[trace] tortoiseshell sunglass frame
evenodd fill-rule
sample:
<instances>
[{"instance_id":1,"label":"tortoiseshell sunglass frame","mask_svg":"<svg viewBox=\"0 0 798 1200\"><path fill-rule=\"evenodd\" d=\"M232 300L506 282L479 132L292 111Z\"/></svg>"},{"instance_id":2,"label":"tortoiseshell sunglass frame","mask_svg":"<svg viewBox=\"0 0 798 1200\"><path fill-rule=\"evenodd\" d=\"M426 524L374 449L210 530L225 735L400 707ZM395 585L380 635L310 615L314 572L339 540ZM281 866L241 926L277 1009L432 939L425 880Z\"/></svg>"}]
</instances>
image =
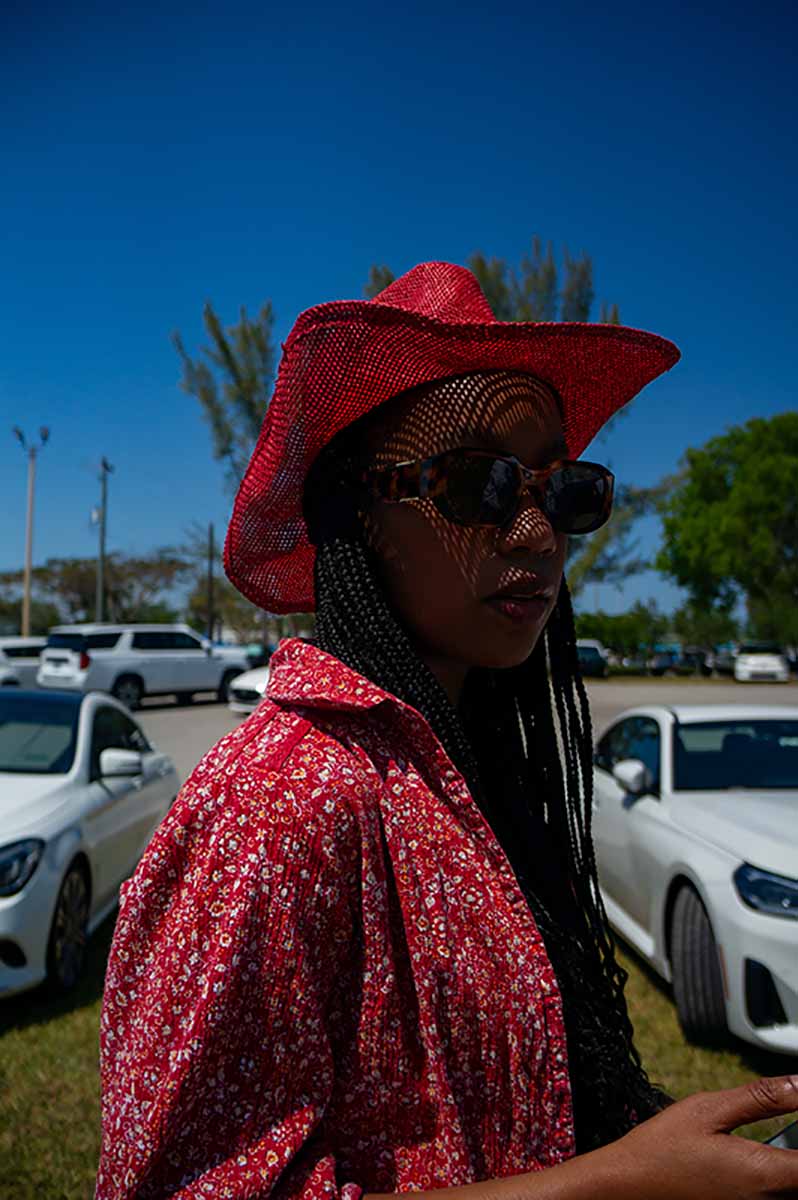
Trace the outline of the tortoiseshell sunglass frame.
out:
<instances>
[{"instance_id":1,"label":"tortoiseshell sunglass frame","mask_svg":"<svg viewBox=\"0 0 798 1200\"><path fill-rule=\"evenodd\" d=\"M574 535L593 532L605 524L611 512L614 488L614 475L603 465L582 460L558 459L539 469L528 468L516 456L499 454L482 448L462 447L422 459L401 462L388 467L376 468L363 472L357 481L369 495L396 503L426 498L431 498L440 512L455 523L471 527L502 527L515 517L524 492L529 491L535 495L541 510L557 529L546 506L546 485L557 472L569 467L587 468L595 473L594 481L603 484L602 502L593 522L586 528L578 530L562 530ZM500 520L486 522L458 520L447 506L447 462L452 456L477 456L510 464L517 474L518 486L512 509Z\"/></svg>"}]
</instances>

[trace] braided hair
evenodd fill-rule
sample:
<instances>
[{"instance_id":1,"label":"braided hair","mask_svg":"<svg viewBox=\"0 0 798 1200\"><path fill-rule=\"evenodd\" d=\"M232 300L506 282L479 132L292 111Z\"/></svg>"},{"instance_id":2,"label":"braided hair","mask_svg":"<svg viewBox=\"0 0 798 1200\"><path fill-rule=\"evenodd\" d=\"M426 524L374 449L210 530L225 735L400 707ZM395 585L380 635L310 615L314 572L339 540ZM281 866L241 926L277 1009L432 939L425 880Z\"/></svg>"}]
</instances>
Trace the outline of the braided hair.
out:
<instances>
[{"instance_id":1,"label":"braided hair","mask_svg":"<svg viewBox=\"0 0 798 1200\"><path fill-rule=\"evenodd\" d=\"M565 578L542 637L525 663L505 669L471 667L457 708L418 653L380 581L376 558L365 532L362 512L347 483L361 459L358 422L339 433L317 458L306 480L304 508L311 539L316 545L314 576L316 605L315 644L423 714L469 788L510 861L543 938L562 995L578 1154L609 1143L671 1102L669 1096L650 1083L635 1046L624 995L627 972L618 964L599 888L591 834L592 788L592 730L587 697L578 667L573 612Z\"/></svg>"}]
</instances>

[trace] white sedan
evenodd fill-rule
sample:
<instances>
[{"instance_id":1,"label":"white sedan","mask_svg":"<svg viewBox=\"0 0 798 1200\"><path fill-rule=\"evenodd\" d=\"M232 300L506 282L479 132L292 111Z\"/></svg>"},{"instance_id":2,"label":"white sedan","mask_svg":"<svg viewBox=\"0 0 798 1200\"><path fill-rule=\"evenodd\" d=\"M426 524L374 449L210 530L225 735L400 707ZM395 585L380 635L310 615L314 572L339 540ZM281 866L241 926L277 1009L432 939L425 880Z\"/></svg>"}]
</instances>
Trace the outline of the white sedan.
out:
<instances>
[{"instance_id":1,"label":"white sedan","mask_svg":"<svg viewBox=\"0 0 798 1200\"><path fill-rule=\"evenodd\" d=\"M662 977L671 982L682 1027L689 1040L718 1044L729 1031L754 1044L783 1053L798 1053L798 707L658 705L631 709L619 715L601 737L595 750L593 834L602 895L611 925Z\"/></svg>"},{"instance_id":2,"label":"white sedan","mask_svg":"<svg viewBox=\"0 0 798 1200\"><path fill-rule=\"evenodd\" d=\"M167 812L180 786L172 760L154 748L126 708L107 695L98 693L35 692L3 688L0 696L0 999L46 981L52 993L66 993L77 983L84 963L86 940L116 905L120 884L131 875L152 835Z\"/></svg>"},{"instance_id":3,"label":"white sedan","mask_svg":"<svg viewBox=\"0 0 798 1200\"><path fill-rule=\"evenodd\" d=\"M228 706L231 711L237 714L249 714L256 708L263 698L269 680L269 666L254 668L239 675L232 679L228 687Z\"/></svg>"}]
</instances>

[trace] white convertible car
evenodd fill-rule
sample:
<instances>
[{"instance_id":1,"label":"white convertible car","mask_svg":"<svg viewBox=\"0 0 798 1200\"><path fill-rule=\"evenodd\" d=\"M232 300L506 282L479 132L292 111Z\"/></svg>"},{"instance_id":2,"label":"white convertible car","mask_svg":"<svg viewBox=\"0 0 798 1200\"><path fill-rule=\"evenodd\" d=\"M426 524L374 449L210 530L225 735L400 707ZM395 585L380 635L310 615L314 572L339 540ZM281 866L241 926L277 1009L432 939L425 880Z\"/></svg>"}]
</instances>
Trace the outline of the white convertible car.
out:
<instances>
[{"instance_id":1,"label":"white convertible car","mask_svg":"<svg viewBox=\"0 0 798 1200\"><path fill-rule=\"evenodd\" d=\"M126 708L108 695L98 693L25 691L3 688L0 697L0 999L46 981L54 993L68 992L78 981L84 961L86 940L116 905L120 884L131 875L156 827L164 817L180 786L172 760L155 749Z\"/></svg>"},{"instance_id":2,"label":"white convertible car","mask_svg":"<svg viewBox=\"0 0 798 1200\"><path fill-rule=\"evenodd\" d=\"M798 1053L798 707L656 705L622 712L602 735L595 750L593 834L602 895L612 927L663 977L671 982L682 1028L690 1040L718 1044L729 1031L752 1043L779 1052Z\"/></svg>"}]
</instances>

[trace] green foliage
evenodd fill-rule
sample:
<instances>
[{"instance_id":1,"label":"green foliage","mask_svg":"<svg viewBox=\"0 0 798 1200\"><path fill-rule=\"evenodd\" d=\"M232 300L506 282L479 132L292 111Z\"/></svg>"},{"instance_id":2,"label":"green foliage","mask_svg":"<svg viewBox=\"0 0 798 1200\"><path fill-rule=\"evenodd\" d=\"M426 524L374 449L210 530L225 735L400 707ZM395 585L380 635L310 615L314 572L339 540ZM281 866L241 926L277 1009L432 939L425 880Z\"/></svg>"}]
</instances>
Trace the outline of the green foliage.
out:
<instances>
[{"instance_id":1,"label":"green foliage","mask_svg":"<svg viewBox=\"0 0 798 1200\"><path fill-rule=\"evenodd\" d=\"M395 277L390 268L384 265L373 264L369 271L369 277L364 289L364 296L368 299L372 299L387 287L394 281Z\"/></svg>"},{"instance_id":2,"label":"green foliage","mask_svg":"<svg viewBox=\"0 0 798 1200\"><path fill-rule=\"evenodd\" d=\"M607 614L602 611L578 613L574 616L578 638L597 639L608 648L624 655L632 655L651 648L666 637L671 623L669 618L659 611L654 600L646 603L639 601L627 612L620 614Z\"/></svg>"},{"instance_id":3,"label":"green foliage","mask_svg":"<svg viewBox=\"0 0 798 1200\"><path fill-rule=\"evenodd\" d=\"M210 344L200 350L201 358L194 360L187 353L180 335L174 332L172 340L183 362L182 389L197 398L211 430L214 458L224 464L227 486L234 492L242 478L259 433L266 410L273 379L276 356L273 343L274 316L271 302L266 301L255 320L249 320L245 307L241 309L239 323L225 330L209 302L204 307L203 318Z\"/></svg>"},{"instance_id":4,"label":"green foliage","mask_svg":"<svg viewBox=\"0 0 798 1200\"><path fill-rule=\"evenodd\" d=\"M746 598L753 631L798 642L798 412L787 412L768 419L756 418L712 439L701 448L687 450L682 478L662 503L664 540L655 565L687 590L696 608L729 611L740 594Z\"/></svg>"},{"instance_id":5,"label":"green foliage","mask_svg":"<svg viewBox=\"0 0 798 1200\"><path fill-rule=\"evenodd\" d=\"M19 634L21 630L22 606L22 593L12 589L0 598L0 632L7 636L14 636ZM41 636L46 634L51 627L59 622L61 618L57 606L49 602L32 600L30 608L30 631L32 636Z\"/></svg>"},{"instance_id":6,"label":"green foliage","mask_svg":"<svg viewBox=\"0 0 798 1200\"><path fill-rule=\"evenodd\" d=\"M705 607L689 602L675 612L672 619L672 628L683 643L710 648L738 640L740 634L739 625L729 608L719 606Z\"/></svg>"},{"instance_id":7,"label":"green foliage","mask_svg":"<svg viewBox=\"0 0 798 1200\"><path fill-rule=\"evenodd\" d=\"M172 621L177 613L161 595L183 582L190 568L183 558L172 549L166 547L155 551L149 556L131 557L114 552L106 557L106 620L117 622L142 621ZM95 613L97 561L93 558L52 558L32 571L32 589L35 593L34 605L40 603L39 621L47 620L47 628L60 621L81 622L94 620ZM22 571L4 573L0 578L0 587L18 588L22 581Z\"/></svg>"}]
</instances>

